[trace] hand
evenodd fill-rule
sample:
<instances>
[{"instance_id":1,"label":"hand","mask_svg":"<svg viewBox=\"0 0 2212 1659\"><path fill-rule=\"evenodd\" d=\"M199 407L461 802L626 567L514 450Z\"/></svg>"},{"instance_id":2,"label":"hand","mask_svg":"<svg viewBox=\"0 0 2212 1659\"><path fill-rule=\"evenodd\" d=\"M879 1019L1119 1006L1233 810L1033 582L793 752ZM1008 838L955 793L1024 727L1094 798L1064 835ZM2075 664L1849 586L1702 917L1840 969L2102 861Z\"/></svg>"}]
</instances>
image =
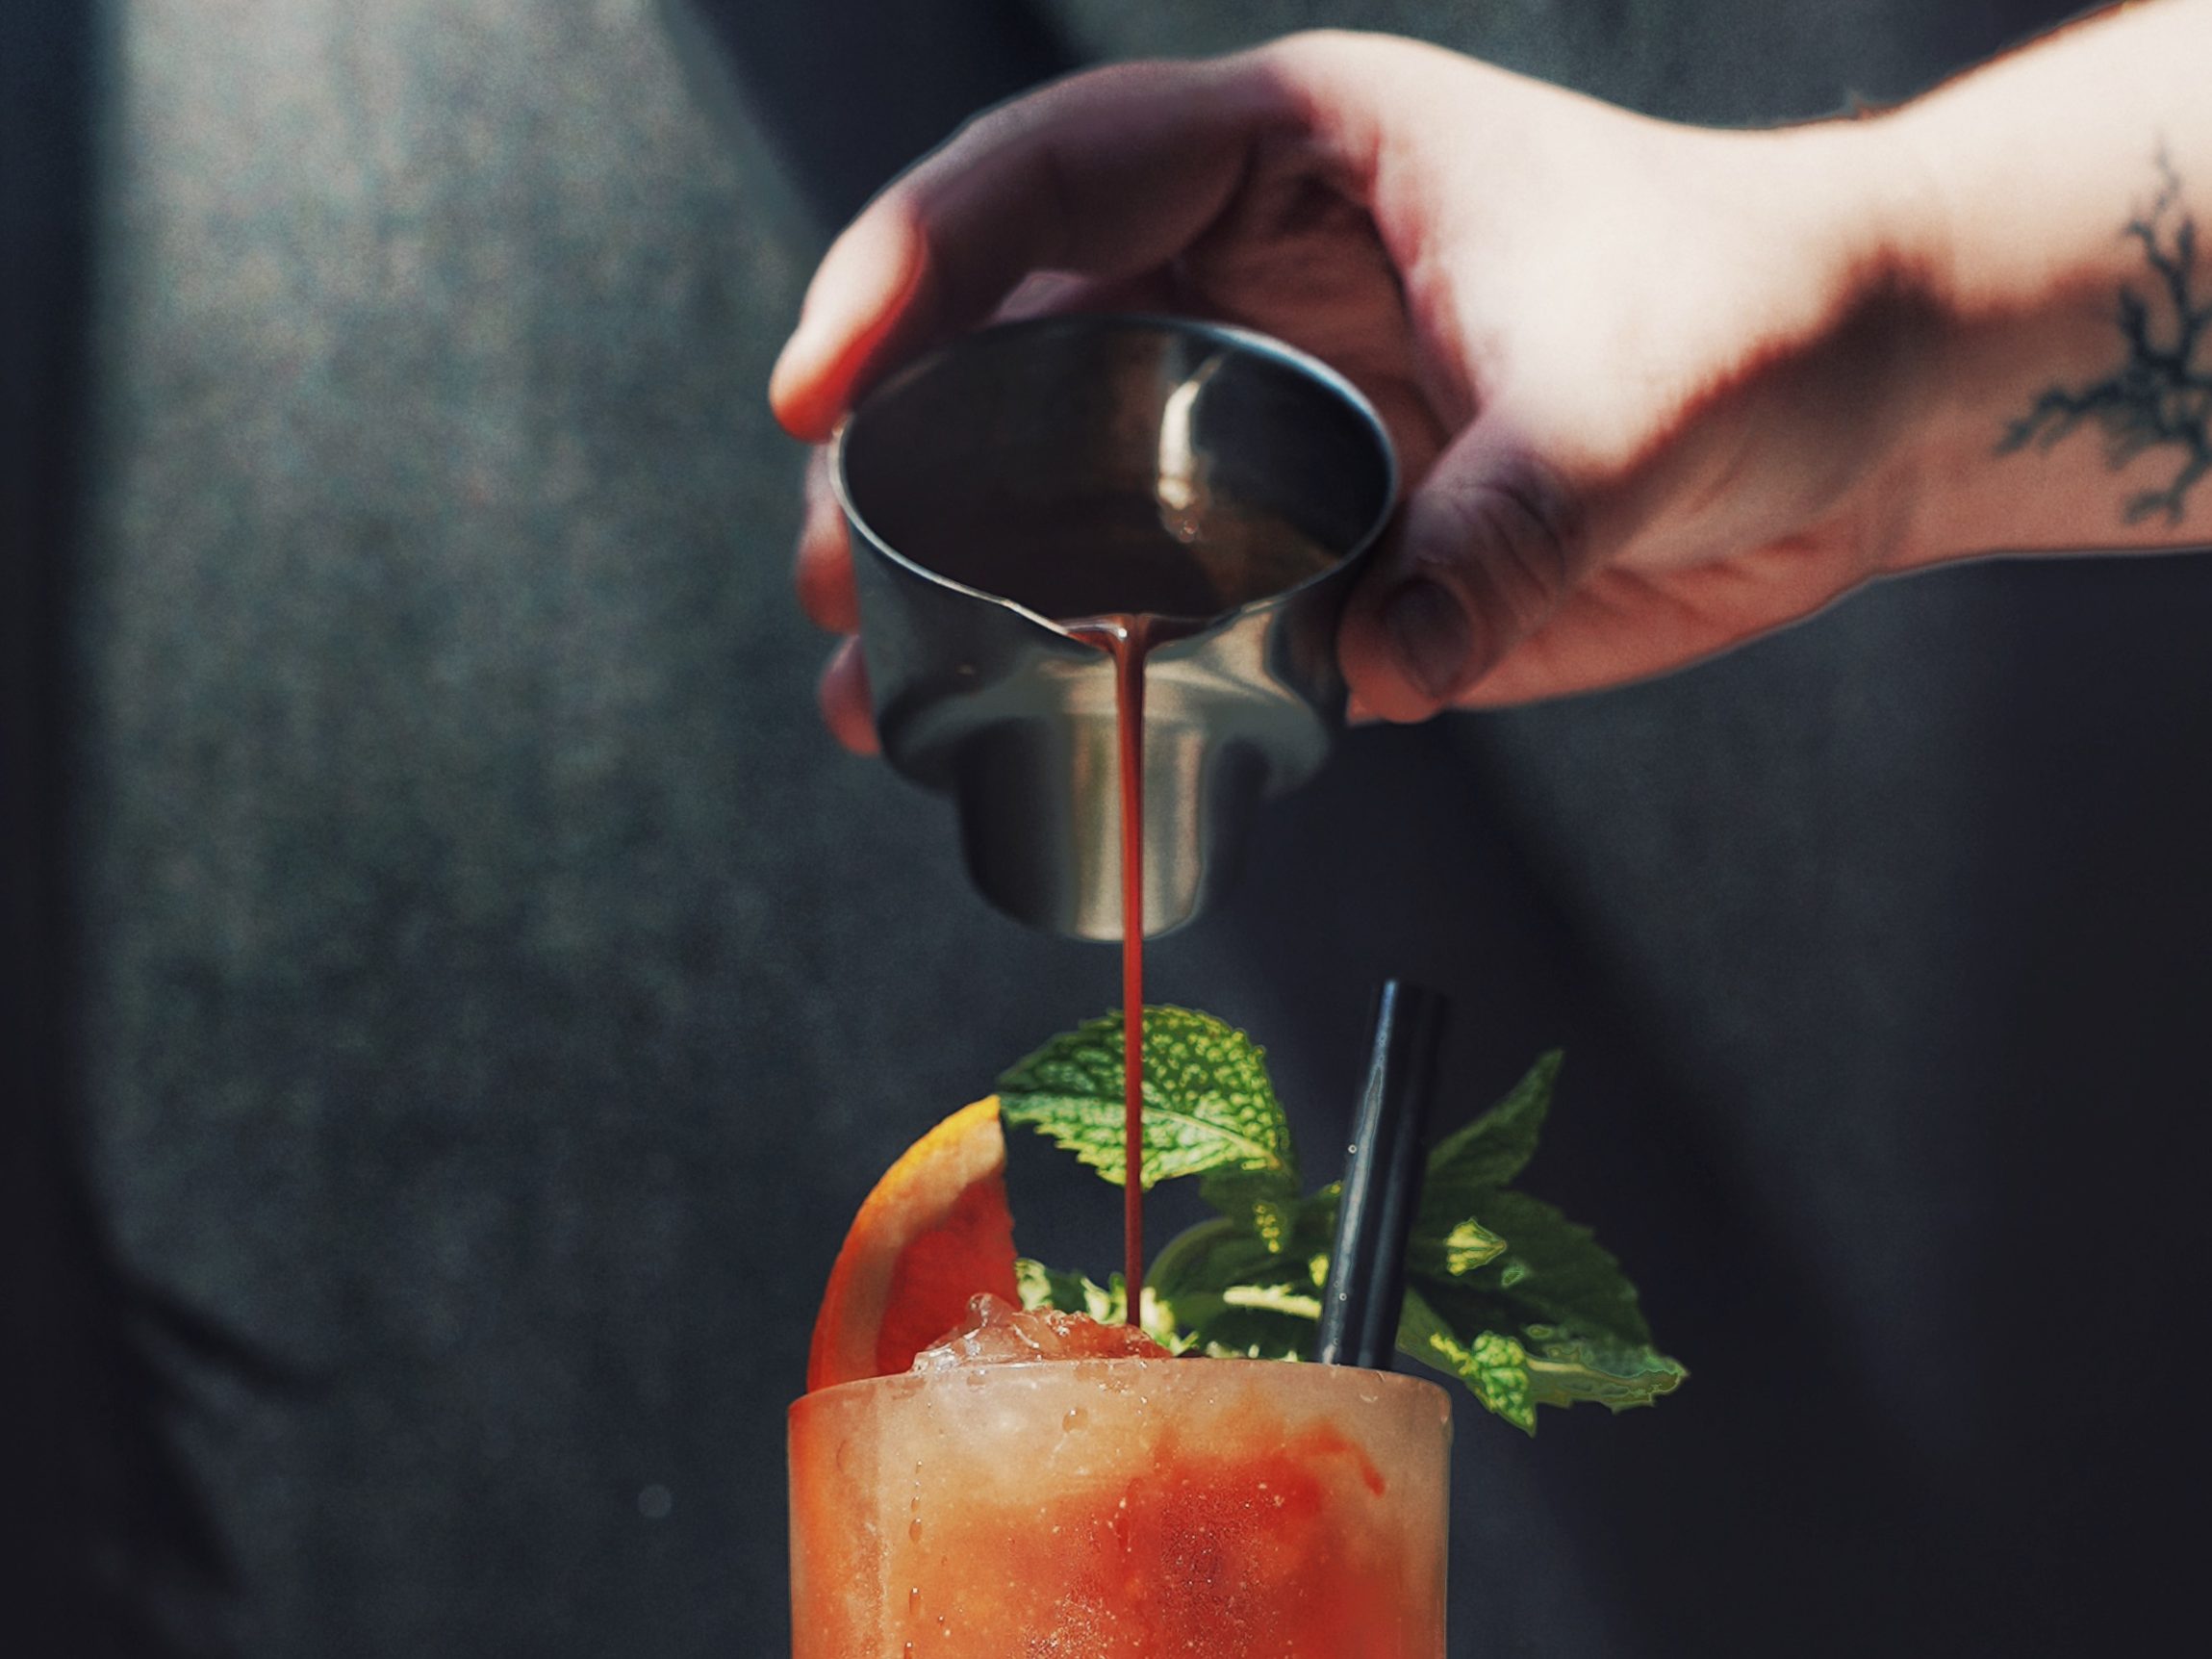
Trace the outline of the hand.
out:
<instances>
[{"instance_id":1,"label":"hand","mask_svg":"<svg viewBox=\"0 0 2212 1659\"><path fill-rule=\"evenodd\" d=\"M1231 321L1276 335L1331 363L1360 386L1390 427L1409 490L1391 535L1350 603L1338 646L1357 709L1393 720L1558 695L1657 674L1805 615L1906 556L1913 472L1901 457L1928 319L1896 282L1881 239L1898 199L1874 122L1742 135L1665 125L1427 46L1377 37L1311 34L1211 63L1127 64L1078 76L985 115L883 191L829 249L771 384L775 411L793 434L819 443L867 383L925 347L994 317L1080 308L1167 310ZM797 563L801 600L818 623L849 634L856 625L849 549L817 451ZM824 676L825 715L850 748L872 748L864 674L850 639Z\"/></svg>"}]
</instances>

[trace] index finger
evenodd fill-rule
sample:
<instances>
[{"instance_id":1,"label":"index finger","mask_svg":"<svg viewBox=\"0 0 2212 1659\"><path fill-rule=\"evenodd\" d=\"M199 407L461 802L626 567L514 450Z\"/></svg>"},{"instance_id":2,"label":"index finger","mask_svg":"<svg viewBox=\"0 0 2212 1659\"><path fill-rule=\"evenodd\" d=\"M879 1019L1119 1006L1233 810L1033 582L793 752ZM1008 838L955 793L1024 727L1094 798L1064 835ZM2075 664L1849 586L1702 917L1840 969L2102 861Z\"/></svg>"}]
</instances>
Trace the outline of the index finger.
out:
<instances>
[{"instance_id":1,"label":"index finger","mask_svg":"<svg viewBox=\"0 0 2212 1659\"><path fill-rule=\"evenodd\" d=\"M1037 269L1066 270L1115 281L1163 265L1194 242L1227 208L1261 138L1301 121L1301 111L1261 59L1249 55L1204 63L1144 63L1112 66L1073 77L983 115L884 190L834 242L810 285L800 321L771 377L770 399L779 421L797 437L821 442L869 377L981 319L1024 276Z\"/></svg>"}]
</instances>

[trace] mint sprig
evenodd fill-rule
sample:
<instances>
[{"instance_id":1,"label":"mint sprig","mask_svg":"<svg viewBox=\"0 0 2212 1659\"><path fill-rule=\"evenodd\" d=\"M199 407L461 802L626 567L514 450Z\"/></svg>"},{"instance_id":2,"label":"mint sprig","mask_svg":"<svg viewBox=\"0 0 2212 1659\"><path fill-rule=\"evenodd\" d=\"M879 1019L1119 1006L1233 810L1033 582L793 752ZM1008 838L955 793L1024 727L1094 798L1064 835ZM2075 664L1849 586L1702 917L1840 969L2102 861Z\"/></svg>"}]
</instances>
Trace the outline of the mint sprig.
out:
<instances>
[{"instance_id":1,"label":"mint sprig","mask_svg":"<svg viewBox=\"0 0 2212 1659\"><path fill-rule=\"evenodd\" d=\"M1437 1143L1429 1156L1408 1256L1408 1289L1397 1340L1401 1352L1462 1380L1484 1407L1533 1435L1538 1406L1595 1401L1615 1411L1655 1402L1688 1374L1654 1345L1632 1284L1588 1231L1511 1185L1530 1161L1551 1102L1562 1057L1549 1053L1494 1107ZM1145 1009L1145 1183L1194 1176L1217 1214L1170 1240L1151 1266L1139 1318L1146 1331L1175 1351L1298 1360L1312 1350L1339 1196L1335 1186L1302 1195L1286 1119L1257 1045L1226 1023L1196 1010L1160 1007ZM1123 1180L1122 1018L1111 1014L1054 1040L1008 1070L998 1083L1004 1119L1032 1127L1116 1184ZM1025 1303L1119 1319L1127 1295L1118 1274L1105 1285L1023 1261L1019 1276Z\"/></svg>"},{"instance_id":2,"label":"mint sprig","mask_svg":"<svg viewBox=\"0 0 2212 1659\"><path fill-rule=\"evenodd\" d=\"M1144 1019L1144 1134L1142 1185L1190 1175L1208 1175L1208 1197L1219 1194L1225 1206L1273 1196L1296 1196L1298 1180L1286 1121L1264 1067L1262 1051L1233 1028L1209 1015L1172 1007L1147 1007ZM998 1082L1002 1116L1008 1122L1030 1124L1116 1185L1124 1181L1124 1018L1116 1012L1055 1038L1004 1073Z\"/></svg>"}]
</instances>

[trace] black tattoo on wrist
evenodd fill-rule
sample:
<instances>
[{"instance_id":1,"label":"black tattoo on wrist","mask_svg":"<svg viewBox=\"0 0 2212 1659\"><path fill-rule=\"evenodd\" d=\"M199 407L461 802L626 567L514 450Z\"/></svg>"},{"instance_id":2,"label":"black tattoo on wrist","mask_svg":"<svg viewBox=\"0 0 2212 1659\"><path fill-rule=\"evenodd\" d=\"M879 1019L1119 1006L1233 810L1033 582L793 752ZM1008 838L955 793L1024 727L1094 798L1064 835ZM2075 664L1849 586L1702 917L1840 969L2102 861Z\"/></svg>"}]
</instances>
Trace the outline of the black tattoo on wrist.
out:
<instances>
[{"instance_id":1,"label":"black tattoo on wrist","mask_svg":"<svg viewBox=\"0 0 2212 1659\"><path fill-rule=\"evenodd\" d=\"M2137 493L2123 506L2124 521L2131 523L2163 511L2171 524L2180 523L2188 492L2212 470L2212 362L2197 362L2212 332L2212 299L2199 304L2193 284L2198 241L2194 219L2181 206L2179 178L2162 146L2157 158L2162 184L2148 210L2128 220L2123 235L2139 242L2157 285L2149 300L2123 285L2115 316L2127 351L2120 367L2105 378L2074 390L2058 385L2042 392L2026 415L2009 422L1996 453L2014 453L2031 445L2046 449L2090 420L2104 431L2107 460L2116 472L2148 451L2178 449L2179 469L2165 488Z\"/></svg>"}]
</instances>

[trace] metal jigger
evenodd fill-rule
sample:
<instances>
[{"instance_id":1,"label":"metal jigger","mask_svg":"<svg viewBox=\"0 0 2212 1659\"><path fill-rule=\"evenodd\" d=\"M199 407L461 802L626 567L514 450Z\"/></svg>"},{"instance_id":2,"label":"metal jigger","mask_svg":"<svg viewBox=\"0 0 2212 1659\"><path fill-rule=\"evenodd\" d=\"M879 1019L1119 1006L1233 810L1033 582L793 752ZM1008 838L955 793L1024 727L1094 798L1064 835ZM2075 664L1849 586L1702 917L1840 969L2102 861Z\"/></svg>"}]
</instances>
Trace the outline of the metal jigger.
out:
<instances>
[{"instance_id":1,"label":"metal jigger","mask_svg":"<svg viewBox=\"0 0 2212 1659\"><path fill-rule=\"evenodd\" d=\"M1080 316L1006 325L969 336L918 360L873 391L838 431L832 472L852 530L865 652L883 753L904 777L956 797L970 874L992 904L1031 926L1097 940L1122 936L1114 680L1111 659L1062 625L1081 617L1144 611L1179 618L1148 658L1144 733L1144 932L1159 934L1192 918L1227 881L1258 802L1310 778L1341 727L1345 691L1335 658L1335 632L1356 568L1392 508L1395 462L1380 419L1350 383L1315 360L1250 331L1161 318Z\"/></svg>"}]
</instances>

